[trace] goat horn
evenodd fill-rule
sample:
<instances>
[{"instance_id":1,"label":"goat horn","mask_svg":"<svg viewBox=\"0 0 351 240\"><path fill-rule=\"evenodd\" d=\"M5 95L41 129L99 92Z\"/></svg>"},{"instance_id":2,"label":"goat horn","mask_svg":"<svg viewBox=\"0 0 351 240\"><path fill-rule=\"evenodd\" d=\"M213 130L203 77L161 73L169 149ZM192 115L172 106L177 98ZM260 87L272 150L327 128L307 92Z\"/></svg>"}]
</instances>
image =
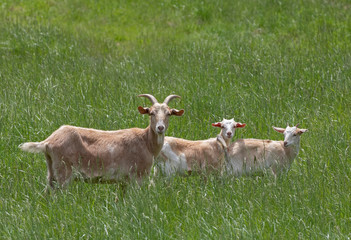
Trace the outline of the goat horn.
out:
<instances>
[{"instance_id":1,"label":"goat horn","mask_svg":"<svg viewBox=\"0 0 351 240\"><path fill-rule=\"evenodd\" d=\"M169 101L173 99L174 98L180 98L180 96L176 95L170 95L167 97L166 98L163 103L164 103L168 105Z\"/></svg>"},{"instance_id":2,"label":"goat horn","mask_svg":"<svg viewBox=\"0 0 351 240\"><path fill-rule=\"evenodd\" d=\"M300 124L299 123L294 127L298 127Z\"/></svg>"},{"instance_id":3,"label":"goat horn","mask_svg":"<svg viewBox=\"0 0 351 240\"><path fill-rule=\"evenodd\" d=\"M153 104L158 103L157 99L153 96L149 94L141 94L137 96L140 97L145 97L149 99L152 103Z\"/></svg>"}]
</instances>

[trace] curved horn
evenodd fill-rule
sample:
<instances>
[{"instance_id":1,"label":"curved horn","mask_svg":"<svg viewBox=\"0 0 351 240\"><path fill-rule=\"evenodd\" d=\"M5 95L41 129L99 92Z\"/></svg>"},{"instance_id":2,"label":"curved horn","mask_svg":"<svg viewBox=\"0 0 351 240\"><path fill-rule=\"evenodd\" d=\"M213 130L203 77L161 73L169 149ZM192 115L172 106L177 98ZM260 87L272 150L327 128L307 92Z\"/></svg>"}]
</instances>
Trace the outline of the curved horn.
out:
<instances>
[{"instance_id":1,"label":"curved horn","mask_svg":"<svg viewBox=\"0 0 351 240\"><path fill-rule=\"evenodd\" d=\"M167 104L168 106L169 101L173 99L174 98L180 98L180 96L176 95L168 95L170 96L166 97L163 103Z\"/></svg>"},{"instance_id":2,"label":"curved horn","mask_svg":"<svg viewBox=\"0 0 351 240\"><path fill-rule=\"evenodd\" d=\"M145 97L149 99L152 103L153 104L158 103L157 99L153 96L149 94L141 94L137 96L140 97Z\"/></svg>"}]
</instances>

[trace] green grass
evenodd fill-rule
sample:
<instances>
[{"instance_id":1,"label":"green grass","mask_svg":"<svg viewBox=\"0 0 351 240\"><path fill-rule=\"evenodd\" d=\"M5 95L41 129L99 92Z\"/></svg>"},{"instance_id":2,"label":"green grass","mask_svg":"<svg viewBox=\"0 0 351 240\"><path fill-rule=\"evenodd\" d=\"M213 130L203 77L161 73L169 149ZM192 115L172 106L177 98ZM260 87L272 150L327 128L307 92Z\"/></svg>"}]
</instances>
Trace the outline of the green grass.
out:
<instances>
[{"instance_id":1,"label":"green grass","mask_svg":"<svg viewBox=\"0 0 351 240\"><path fill-rule=\"evenodd\" d=\"M351 123L351 4L347 1L196 1L105 1L3 0L0 6L0 239L266 239L351 239L351 156L350 151ZM310 131L302 136L300 153L289 172L275 180L272 176L236 178L212 175L205 181L203 176L175 177L168 179L161 176L154 178L155 186L149 186L148 178L141 187L131 183L124 199L116 204L113 199L121 193L115 185L100 185L75 182L68 189L48 195L43 193L46 183L46 167L44 156L20 152L17 146L22 142L43 140L61 125L69 124L106 130L148 126L148 119L137 112L137 105L147 106L149 102L136 96L142 93L151 93L160 100L173 93L180 95L183 100L171 102L171 106L185 109L184 117L171 119L167 135L191 139L203 139L215 136L219 130L210 126L211 122L219 121L224 117L247 123L246 128L237 130L235 138L265 138L281 140L282 136L273 131L272 125L283 127L299 123Z\"/></svg>"}]
</instances>

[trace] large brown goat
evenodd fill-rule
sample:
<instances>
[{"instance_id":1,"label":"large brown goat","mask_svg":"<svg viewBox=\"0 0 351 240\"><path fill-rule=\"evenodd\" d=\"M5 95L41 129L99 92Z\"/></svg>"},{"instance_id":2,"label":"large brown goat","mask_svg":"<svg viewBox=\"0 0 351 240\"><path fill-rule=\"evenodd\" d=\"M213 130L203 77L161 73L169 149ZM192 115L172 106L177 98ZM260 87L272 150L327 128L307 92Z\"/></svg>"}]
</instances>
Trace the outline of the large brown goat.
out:
<instances>
[{"instance_id":1,"label":"large brown goat","mask_svg":"<svg viewBox=\"0 0 351 240\"><path fill-rule=\"evenodd\" d=\"M146 129L135 128L112 131L107 131L63 125L42 142L29 142L21 144L19 147L24 151L36 153L44 153L46 158L48 172L47 177L49 186L54 187L54 180L61 186L65 186L74 178L73 172L76 171L85 179L99 179L102 181L116 181L133 176L140 182L143 175L149 174L154 159L159 153L163 145L165 132L168 127L168 120L171 115L182 116L185 110L171 109L168 105L169 101L175 98L180 98L176 95L171 95L166 98L163 103L158 103L155 97L149 94L142 94L138 97L146 97L153 103L150 108L137 107L140 113L150 115L150 124Z\"/></svg>"}]
</instances>

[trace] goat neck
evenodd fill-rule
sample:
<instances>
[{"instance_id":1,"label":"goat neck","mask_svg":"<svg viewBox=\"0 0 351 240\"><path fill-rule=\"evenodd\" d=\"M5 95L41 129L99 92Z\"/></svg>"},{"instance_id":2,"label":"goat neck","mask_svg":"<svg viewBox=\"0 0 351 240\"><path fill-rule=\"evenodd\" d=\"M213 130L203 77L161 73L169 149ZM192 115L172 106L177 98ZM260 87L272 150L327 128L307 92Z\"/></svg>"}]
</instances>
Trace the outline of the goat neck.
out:
<instances>
[{"instance_id":1,"label":"goat neck","mask_svg":"<svg viewBox=\"0 0 351 240\"><path fill-rule=\"evenodd\" d=\"M230 140L228 141L225 141L220 133L216 138L217 142L219 142L219 143L223 149L225 157L226 162L230 161L229 160L228 155L228 146L230 142ZM228 144L226 143L228 142Z\"/></svg>"},{"instance_id":2,"label":"goat neck","mask_svg":"<svg viewBox=\"0 0 351 240\"><path fill-rule=\"evenodd\" d=\"M289 159L293 159L298 155L300 147L300 139L297 139L296 143L287 147L282 146L284 147L283 148L285 152Z\"/></svg>"},{"instance_id":3,"label":"goat neck","mask_svg":"<svg viewBox=\"0 0 351 240\"><path fill-rule=\"evenodd\" d=\"M164 141L164 134L158 134L154 132L150 126L149 126L145 129L146 135L146 140L148 149L151 154L155 157L159 154L162 148Z\"/></svg>"}]
</instances>

